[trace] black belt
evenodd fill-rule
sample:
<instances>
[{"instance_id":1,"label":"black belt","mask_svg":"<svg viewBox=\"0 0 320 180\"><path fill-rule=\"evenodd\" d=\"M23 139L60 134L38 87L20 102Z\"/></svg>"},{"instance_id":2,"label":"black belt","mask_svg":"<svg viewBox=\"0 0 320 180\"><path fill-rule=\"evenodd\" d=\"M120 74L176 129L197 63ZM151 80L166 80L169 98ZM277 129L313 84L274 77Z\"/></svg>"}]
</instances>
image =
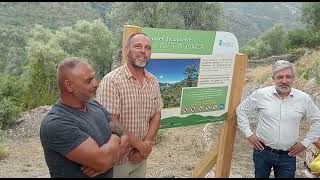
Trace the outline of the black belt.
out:
<instances>
[{"instance_id":1,"label":"black belt","mask_svg":"<svg viewBox=\"0 0 320 180\"><path fill-rule=\"evenodd\" d=\"M284 155L288 155L289 151L277 150L267 146L263 145L265 150L269 151L276 154Z\"/></svg>"}]
</instances>

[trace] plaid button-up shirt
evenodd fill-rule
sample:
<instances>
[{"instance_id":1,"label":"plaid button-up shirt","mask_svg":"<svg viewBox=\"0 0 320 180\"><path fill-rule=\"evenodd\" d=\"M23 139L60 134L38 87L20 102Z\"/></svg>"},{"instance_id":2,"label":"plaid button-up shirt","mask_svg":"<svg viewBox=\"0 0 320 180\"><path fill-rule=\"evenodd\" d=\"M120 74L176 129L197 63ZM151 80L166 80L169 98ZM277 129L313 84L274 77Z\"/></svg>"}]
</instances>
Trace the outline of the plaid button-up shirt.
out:
<instances>
[{"instance_id":1,"label":"plaid button-up shirt","mask_svg":"<svg viewBox=\"0 0 320 180\"><path fill-rule=\"evenodd\" d=\"M145 70L146 78L142 86L139 83L131 73L129 69L126 64L118 68L105 75L101 81L97 90L96 100L102 104L109 113L114 114L119 114L120 116L119 121L124 128L135 135L135 136L141 140L145 139L147 135L149 127L149 121L157 112L161 111L162 105L162 100L159 87L159 84L156 78L151 74Z\"/></svg>"}]
</instances>

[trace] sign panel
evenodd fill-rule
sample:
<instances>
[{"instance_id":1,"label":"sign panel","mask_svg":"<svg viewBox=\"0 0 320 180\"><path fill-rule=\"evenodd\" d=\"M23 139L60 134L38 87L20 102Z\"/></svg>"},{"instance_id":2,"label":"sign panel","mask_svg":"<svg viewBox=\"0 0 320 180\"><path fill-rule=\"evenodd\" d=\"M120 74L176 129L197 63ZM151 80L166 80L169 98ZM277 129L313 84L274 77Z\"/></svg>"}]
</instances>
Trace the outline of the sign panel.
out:
<instances>
[{"instance_id":1,"label":"sign panel","mask_svg":"<svg viewBox=\"0 0 320 180\"><path fill-rule=\"evenodd\" d=\"M152 54L146 69L156 76L159 82L164 107L161 114L160 128L168 128L220 121L225 120L228 109L228 105L230 93L231 81L235 57L239 51L238 42L235 36L229 32L211 31L200 31L169 29L143 28L142 31L148 35L152 41Z\"/></svg>"}]
</instances>

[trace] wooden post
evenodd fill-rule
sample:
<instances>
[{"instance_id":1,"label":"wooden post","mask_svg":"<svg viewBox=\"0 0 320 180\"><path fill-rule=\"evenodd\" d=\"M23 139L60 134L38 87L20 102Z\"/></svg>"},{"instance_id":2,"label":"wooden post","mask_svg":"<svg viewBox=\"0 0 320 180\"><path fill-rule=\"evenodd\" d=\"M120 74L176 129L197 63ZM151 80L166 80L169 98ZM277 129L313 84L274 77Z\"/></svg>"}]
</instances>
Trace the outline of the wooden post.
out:
<instances>
[{"instance_id":1,"label":"wooden post","mask_svg":"<svg viewBox=\"0 0 320 180\"><path fill-rule=\"evenodd\" d=\"M192 173L192 177L198 178L202 178L217 164L215 172L215 177L228 177L229 175L235 136L236 128L235 110L236 106L240 103L242 92L243 84L244 86L245 75L247 64L247 55L238 53L236 56L233 74L232 81L229 103L227 119L224 123L221 129L220 138L217 143L213 145L209 151L205 154L195 168Z\"/></svg>"},{"instance_id":2,"label":"wooden post","mask_svg":"<svg viewBox=\"0 0 320 180\"><path fill-rule=\"evenodd\" d=\"M229 104L228 112L226 121L224 122L224 126L221 132L220 137L219 143L218 152L217 162L215 170L215 177L220 178L224 178L229 177L230 171L231 162L233 153L237 122L236 121L236 108L241 100L243 86L245 83L245 76L248 60L247 55L237 53L234 68L231 88Z\"/></svg>"},{"instance_id":3,"label":"wooden post","mask_svg":"<svg viewBox=\"0 0 320 180\"><path fill-rule=\"evenodd\" d=\"M209 150L202 158L200 161L196 166L192 172L192 177L197 178L201 178L205 177L205 176L210 170L211 169L215 166L218 154L218 145L220 144L214 144Z\"/></svg>"},{"instance_id":4,"label":"wooden post","mask_svg":"<svg viewBox=\"0 0 320 180\"><path fill-rule=\"evenodd\" d=\"M126 52L125 48L127 43L128 38L133 34L138 32L142 32L142 28L137 26L128 25L124 25L123 35L122 42L122 63L123 65L126 61Z\"/></svg>"}]
</instances>

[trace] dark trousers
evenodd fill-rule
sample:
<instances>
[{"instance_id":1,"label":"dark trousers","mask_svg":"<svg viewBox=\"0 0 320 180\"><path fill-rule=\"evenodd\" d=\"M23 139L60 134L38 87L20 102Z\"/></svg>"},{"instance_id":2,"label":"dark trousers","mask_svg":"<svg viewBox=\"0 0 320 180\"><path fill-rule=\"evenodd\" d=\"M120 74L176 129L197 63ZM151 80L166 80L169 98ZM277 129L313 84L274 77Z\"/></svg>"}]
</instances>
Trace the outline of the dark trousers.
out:
<instances>
[{"instance_id":1,"label":"dark trousers","mask_svg":"<svg viewBox=\"0 0 320 180\"><path fill-rule=\"evenodd\" d=\"M254 149L253 155L253 159L255 168L255 177L258 178L269 178L271 172L271 168L273 168L275 178L293 178L295 177L296 165L296 157L289 156L288 154L275 152L270 151L265 148L264 150L260 151Z\"/></svg>"}]
</instances>

